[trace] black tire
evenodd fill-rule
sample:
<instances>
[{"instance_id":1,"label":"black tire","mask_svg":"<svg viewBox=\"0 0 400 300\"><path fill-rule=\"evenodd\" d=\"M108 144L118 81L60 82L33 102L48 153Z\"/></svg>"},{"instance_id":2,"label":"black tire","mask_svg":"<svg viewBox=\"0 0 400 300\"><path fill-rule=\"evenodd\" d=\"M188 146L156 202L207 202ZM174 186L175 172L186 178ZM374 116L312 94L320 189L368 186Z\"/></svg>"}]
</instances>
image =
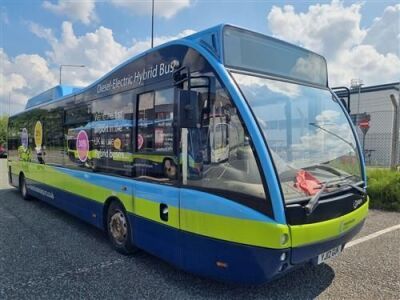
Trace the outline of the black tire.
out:
<instances>
[{"instance_id":1,"label":"black tire","mask_svg":"<svg viewBox=\"0 0 400 300\"><path fill-rule=\"evenodd\" d=\"M24 200L28 201L32 199L28 192L28 191L25 178L24 175L22 175L20 176L19 187L21 195Z\"/></svg>"},{"instance_id":2,"label":"black tire","mask_svg":"<svg viewBox=\"0 0 400 300\"><path fill-rule=\"evenodd\" d=\"M131 232L128 218L124 208L118 201L112 201L108 208L107 215L107 230L108 236L112 245L114 249L121 253L126 255L134 252L136 249L132 243Z\"/></svg>"}]
</instances>

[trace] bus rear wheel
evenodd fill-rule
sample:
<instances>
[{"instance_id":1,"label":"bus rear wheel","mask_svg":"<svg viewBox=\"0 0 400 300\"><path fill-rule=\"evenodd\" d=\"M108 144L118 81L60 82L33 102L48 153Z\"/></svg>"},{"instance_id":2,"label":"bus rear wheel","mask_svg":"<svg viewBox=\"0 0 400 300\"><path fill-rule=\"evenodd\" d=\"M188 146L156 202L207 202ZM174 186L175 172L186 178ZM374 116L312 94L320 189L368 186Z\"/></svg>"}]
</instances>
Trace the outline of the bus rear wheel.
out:
<instances>
[{"instance_id":1,"label":"bus rear wheel","mask_svg":"<svg viewBox=\"0 0 400 300\"><path fill-rule=\"evenodd\" d=\"M131 236L131 232L127 215L124 209L121 204L117 201L112 201L108 209L107 216L107 230L108 236L115 250L123 254L129 254L134 252L135 248L132 242Z\"/></svg>"},{"instance_id":2,"label":"bus rear wheel","mask_svg":"<svg viewBox=\"0 0 400 300\"><path fill-rule=\"evenodd\" d=\"M19 184L20 190L21 195L24 200L31 200L31 198L28 192L26 181L24 175L21 175Z\"/></svg>"}]
</instances>

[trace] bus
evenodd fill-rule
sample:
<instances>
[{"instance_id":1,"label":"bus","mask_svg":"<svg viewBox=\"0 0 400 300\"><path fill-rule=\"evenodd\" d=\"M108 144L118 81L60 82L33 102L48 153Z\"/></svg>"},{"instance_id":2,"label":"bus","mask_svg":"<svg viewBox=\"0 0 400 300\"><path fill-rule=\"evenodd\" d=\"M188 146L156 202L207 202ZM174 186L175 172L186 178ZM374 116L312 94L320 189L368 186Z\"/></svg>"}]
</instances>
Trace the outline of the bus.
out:
<instances>
[{"instance_id":1,"label":"bus","mask_svg":"<svg viewBox=\"0 0 400 300\"><path fill-rule=\"evenodd\" d=\"M262 283L284 275L300 266L324 263L342 252L347 242L359 232L367 215L369 202L366 192L366 173L360 144L346 109L329 87L326 60L321 55L277 39L231 25L223 24L153 48L128 60L85 88L66 88L58 86L29 100L25 110L10 118L8 134L8 174L10 184L18 188L24 199L38 198L92 224L105 231L113 247L125 255L141 249L183 270L221 281L245 283Z\"/></svg>"}]
</instances>

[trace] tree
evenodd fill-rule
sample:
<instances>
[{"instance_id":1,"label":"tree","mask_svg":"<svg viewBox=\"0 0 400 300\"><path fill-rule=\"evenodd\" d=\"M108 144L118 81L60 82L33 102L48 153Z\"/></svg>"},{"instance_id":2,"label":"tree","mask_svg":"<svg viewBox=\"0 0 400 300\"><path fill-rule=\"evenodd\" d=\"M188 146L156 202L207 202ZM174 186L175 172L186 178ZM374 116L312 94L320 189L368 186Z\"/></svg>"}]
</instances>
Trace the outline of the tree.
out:
<instances>
[{"instance_id":1,"label":"tree","mask_svg":"<svg viewBox=\"0 0 400 300\"><path fill-rule=\"evenodd\" d=\"M8 115L4 115L0 116L0 145L6 144L7 140L7 133L8 119Z\"/></svg>"}]
</instances>

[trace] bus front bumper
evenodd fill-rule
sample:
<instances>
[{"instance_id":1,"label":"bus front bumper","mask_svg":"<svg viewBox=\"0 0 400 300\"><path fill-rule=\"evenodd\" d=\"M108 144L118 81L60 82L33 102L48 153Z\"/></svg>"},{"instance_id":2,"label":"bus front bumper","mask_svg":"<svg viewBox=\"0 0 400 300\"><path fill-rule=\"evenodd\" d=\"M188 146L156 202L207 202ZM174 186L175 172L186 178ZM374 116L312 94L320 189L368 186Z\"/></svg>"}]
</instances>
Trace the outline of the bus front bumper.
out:
<instances>
[{"instance_id":1,"label":"bus front bumper","mask_svg":"<svg viewBox=\"0 0 400 300\"><path fill-rule=\"evenodd\" d=\"M342 246L340 250L343 250L344 245L356 235L361 230L368 212L369 201L367 200L365 203L355 210L345 215L329 220L321 222L301 225L289 226L291 234L292 249L291 250L291 264L300 264L315 259L319 255L336 247Z\"/></svg>"},{"instance_id":2,"label":"bus front bumper","mask_svg":"<svg viewBox=\"0 0 400 300\"><path fill-rule=\"evenodd\" d=\"M365 220L362 221L345 233L336 238L325 241L298 247L291 248L291 264L294 265L309 263L317 264L318 259L318 255L326 252L336 247L341 246L341 250L343 250L346 243L350 241L355 235L357 235L363 226Z\"/></svg>"}]
</instances>

